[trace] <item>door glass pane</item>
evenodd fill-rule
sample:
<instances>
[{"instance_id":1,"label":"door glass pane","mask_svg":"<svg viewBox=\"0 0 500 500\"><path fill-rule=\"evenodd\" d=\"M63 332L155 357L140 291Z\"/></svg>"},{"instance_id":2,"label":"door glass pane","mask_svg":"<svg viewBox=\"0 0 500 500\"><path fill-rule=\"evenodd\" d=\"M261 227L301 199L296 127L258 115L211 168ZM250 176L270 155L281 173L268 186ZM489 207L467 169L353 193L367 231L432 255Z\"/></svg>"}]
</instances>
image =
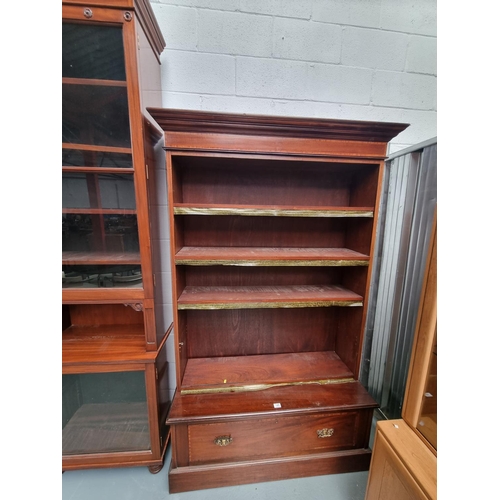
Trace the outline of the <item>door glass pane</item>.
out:
<instances>
[{"instance_id":1,"label":"door glass pane","mask_svg":"<svg viewBox=\"0 0 500 500\"><path fill-rule=\"evenodd\" d=\"M77 265L73 264L63 264L62 269L62 288L109 288L113 287L126 288L142 288L142 277L140 265L136 265L118 264L114 265L84 264Z\"/></svg>"},{"instance_id":2,"label":"door glass pane","mask_svg":"<svg viewBox=\"0 0 500 500\"><path fill-rule=\"evenodd\" d=\"M64 83L62 87L62 142L65 143L121 147L131 148L127 88L123 86L114 86L71 84Z\"/></svg>"},{"instance_id":3,"label":"door glass pane","mask_svg":"<svg viewBox=\"0 0 500 500\"><path fill-rule=\"evenodd\" d=\"M131 147L123 36L121 27L73 23L65 22L62 28L62 74L63 78L62 97L62 143L124 147Z\"/></svg>"},{"instance_id":4,"label":"door glass pane","mask_svg":"<svg viewBox=\"0 0 500 500\"><path fill-rule=\"evenodd\" d=\"M62 447L63 455L151 450L146 394L145 377L144 371L130 372L77 374L62 375Z\"/></svg>"},{"instance_id":5,"label":"door glass pane","mask_svg":"<svg viewBox=\"0 0 500 500\"><path fill-rule=\"evenodd\" d=\"M62 167L89 167L112 168L131 168L133 167L131 154L104 151L82 150L77 149L63 148L62 153Z\"/></svg>"},{"instance_id":6,"label":"door glass pane","mask_svg":"<svg viewBox=\"0 0 500 500\"><path fill-rule=\"evenodd\" d=\"M82 213L78 214L66 213L63 216L63 251L113 254L134 254L139 252L137 221L136 215L122 214L96 214ZM115 256L122 264L124 260L130 260L132 255L121 257ZM88 256L87 260L94 260L103 257Z\"/></svg>"},{"instance_id":7,"label":"door glass pane","mask_svg":"<svg viewBox=\"0 0 500 500\"><path fill-rule=\"evenodd\" d=\"M62 203L63 209L95 208L112 209L135 210L136 206L135 203L134 180L132 175L128 174L99 174L75 172L63 173L62 184Z\"/></svg>"},{"instance_id":8,"label":"door glass pane","mask_svg":"<svg viewBox=\"0 0 500 500\"><path fill-rule=\"evenodd\" d=\"M120 27L91 25L64 22L62 28L62 76L69 78L82 78L125 81L125 68L122 31Z\"/></svg>"}]
</instances>

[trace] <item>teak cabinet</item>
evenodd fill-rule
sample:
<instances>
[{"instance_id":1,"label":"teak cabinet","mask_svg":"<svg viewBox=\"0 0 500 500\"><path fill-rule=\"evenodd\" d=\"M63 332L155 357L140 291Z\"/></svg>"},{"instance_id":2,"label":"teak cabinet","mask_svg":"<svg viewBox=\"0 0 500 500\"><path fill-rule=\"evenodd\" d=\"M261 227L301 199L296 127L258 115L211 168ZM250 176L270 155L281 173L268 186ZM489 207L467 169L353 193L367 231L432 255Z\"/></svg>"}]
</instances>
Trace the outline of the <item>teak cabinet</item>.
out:
<instances>
[{"instance_id":1,"label":"teak cabinet","mask_svg":"<svg viewBox=\"0 0 500 500\"><path fill-rule=\"evenodd\" d=\"M377 405L358 380L380 191L387 142L407 126L399 124L271 117L150 108L150 113L164 131L170 219L177 389L167 421L172 430L172 462L169 477L170 493L237 484L368 469L371 455L368 445L373 410Z\"/></svg>"},{"instance_id":2,"label":"teak cabinet","mask_svg":"<svg viewBox=\"0 0 500 500\"><path fill-rule=\"evenodd\" d=\"M381 421L377 423L372 461L367 485L366 500L436 500L437 496L437 232L436 217L431 239L414 343L401 419Z\"/></svg>"},{"instance_id":3,"label":"teak cabinet","mask_svg":"<svg viewBox=\"0 0 500 500\"><path fill-rule=\"evenodd\" d=\"M148 2L144 0L65 0L62 4L62 374L62 469L67 470L81 468L146 465L153 473L161 469L169 434L165 420L169 406L168 390L164 385L166 366L165 341L172 328L158 321L161 316L155 305L155 270L151 240L155 229L150 216L151 192L149 173L154 170L154 149L163 135L148 119L146 106L161 104L159 56L164 47L164 41Z\"/></svg>"}]
</instances>

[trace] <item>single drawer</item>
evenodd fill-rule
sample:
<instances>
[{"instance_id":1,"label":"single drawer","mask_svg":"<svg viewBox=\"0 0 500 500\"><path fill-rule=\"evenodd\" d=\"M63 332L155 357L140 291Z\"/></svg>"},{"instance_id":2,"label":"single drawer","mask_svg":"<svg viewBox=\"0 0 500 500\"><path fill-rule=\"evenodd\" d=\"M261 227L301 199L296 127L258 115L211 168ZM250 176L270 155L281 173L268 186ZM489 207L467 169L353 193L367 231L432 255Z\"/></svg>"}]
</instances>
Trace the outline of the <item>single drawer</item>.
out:
<instances>
[{"instance_id":1,"label":"single drawer","mask_svg":"<svg viewBox=\"0 0 500 500\"><path fill-rule=\"evenodd\" d=\"M368 444L369 423L372 411L362 410L342 413L253 419L205 424L188 425L189 457L189 464L212 463L262 458L282 457L364 447Z\"/></svg>"}]
</instances>

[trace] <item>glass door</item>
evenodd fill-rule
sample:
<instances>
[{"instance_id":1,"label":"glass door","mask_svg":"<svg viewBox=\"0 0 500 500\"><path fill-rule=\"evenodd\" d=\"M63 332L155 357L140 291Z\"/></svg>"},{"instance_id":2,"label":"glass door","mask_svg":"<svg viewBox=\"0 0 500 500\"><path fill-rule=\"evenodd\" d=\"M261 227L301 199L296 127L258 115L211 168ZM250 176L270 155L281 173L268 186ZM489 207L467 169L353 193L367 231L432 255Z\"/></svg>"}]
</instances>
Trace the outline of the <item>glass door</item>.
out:
<instances>
[{"instance_id":1,"label":"glass door","mask_svg":"<svg viewBox=\"0 0 500 500\"><path fill-rule=\"evenodd\" d=\"M143 370L106 373L85 373L63 374L62 380L62 456L86 454L139 451L146 451L151 449L146 390L145 374Z\"/></svg>"},{"instance_id":2,"label":"glass door","mask_svg":"<svg viewBox=\"0 0 500 500\"><path fill-rule=\"evenodd\" d=\"M63 288L131 287L142 288L142 277L135 192L125 57L122 26L118 25L98 25L64 21L62 29L62 279Z\"/></svg>"}]
</instances>

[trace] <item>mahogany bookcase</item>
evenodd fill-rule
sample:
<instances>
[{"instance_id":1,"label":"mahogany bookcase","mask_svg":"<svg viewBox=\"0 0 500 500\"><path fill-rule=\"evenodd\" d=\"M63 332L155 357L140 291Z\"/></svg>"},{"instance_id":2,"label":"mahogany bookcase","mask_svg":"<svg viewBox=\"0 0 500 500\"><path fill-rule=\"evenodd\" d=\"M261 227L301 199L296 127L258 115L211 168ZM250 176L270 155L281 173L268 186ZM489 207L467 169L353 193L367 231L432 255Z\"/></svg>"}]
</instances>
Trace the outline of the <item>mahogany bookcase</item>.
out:
<instances>
[{"instance_id":1,"label":"mahogany bookcase","mask_svg":"<svg viewBox=\"0 0 500 500\"><path fill-rule=\"evenodd\" d=\"M164 133L168 187L177 388L167 420L172 430L172 462L169 477L170 492L368 469L370 461L369 436L375 402L358 381L381 184L388 141L408 126L401 124L231 114L156 108L147 108Z\"/></svg>"}]
</instances>

